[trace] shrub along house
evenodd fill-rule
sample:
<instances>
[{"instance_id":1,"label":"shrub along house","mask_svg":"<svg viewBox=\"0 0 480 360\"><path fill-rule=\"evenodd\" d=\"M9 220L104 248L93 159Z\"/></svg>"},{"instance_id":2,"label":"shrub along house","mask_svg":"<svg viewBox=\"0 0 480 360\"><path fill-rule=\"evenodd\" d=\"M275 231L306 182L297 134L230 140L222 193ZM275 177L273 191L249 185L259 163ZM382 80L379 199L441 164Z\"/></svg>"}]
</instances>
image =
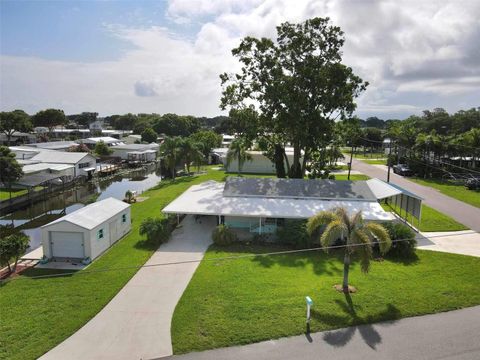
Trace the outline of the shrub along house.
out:
<instances>
[{"instance_id":1,"label":"shrub along house","mask_svg":"<svg viewBox=\"0 0 480 360\"><path fill-rule=\"evenodd\" d=\"M43 249L44 255L47 259L67 259L82 260L86 259L93 260L104 252L127 233L131 228L131 224L130 205L113 198L107 198L84 207L41 227Z\"/></svg>"},{"instance_id":2,"label":"shrub along house","mask_svg":"<svg viewBox=\"0 0 480 360\"><path fill-rule=\"evenodd\" d=\"M256 178L228 177L225 183L210 181L191 187L161 211L168 214L190 214L217 217L217 223L222 223L230 227L242 238L251 237L256 234L275 234L278 227L284 224L285 219L306 219L323 210L330 210L337 207L344 207L351 214L361 210L366 221L393 221L396 217L391 213L384 210L378 201L393 196L401 196L402 191L378 180L373 183L369 181L350 181ZM418 207L411 200L409 210L411 214Z\"/></svg>"}]
</instances>

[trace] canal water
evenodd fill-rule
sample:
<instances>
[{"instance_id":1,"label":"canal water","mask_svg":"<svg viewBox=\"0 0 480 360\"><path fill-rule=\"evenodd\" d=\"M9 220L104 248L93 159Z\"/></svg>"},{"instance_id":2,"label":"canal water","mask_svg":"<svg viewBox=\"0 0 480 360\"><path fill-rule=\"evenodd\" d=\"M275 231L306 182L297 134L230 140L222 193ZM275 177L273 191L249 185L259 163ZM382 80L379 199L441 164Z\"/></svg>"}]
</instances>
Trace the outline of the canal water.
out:
<instances>
[{"instance_id":1,"label":"canal water","mask_svg":"<svg viewBox=\"0 0 480 360\"><path fill-rule=\"evenodd\" d=\"M136 191L139 196L143 192L156 185L161 181L160 167L156 164L151 164L146 169L136 170L124 175L120 175L97 182L90 182L65 191L66 192L53 194L45 201L40 201L26 208L15 211L0 218L0 225L12 225L22 231L31 238L30 239L28 252L41 246L41 236L40 227L50 222L76 210L94 201L98 201L109 197L113 197L122 200L127 190Z\"/></svg>"}]
</instances>

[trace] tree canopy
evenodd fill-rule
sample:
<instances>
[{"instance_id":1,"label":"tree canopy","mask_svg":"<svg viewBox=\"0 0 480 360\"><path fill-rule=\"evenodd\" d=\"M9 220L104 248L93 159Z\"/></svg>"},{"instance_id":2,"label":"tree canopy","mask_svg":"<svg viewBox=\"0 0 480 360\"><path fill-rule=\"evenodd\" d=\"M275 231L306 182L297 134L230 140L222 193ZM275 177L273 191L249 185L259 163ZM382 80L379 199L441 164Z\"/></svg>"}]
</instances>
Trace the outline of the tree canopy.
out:
<instances>
[{"instance_id":1,"label":"tree canopy","mask_svg":"<svg viewBox=\"0 0 480 360\"><path fill-rule=\"evenodd\" d=\"M258 104L259 120L259 133L276 135L273 139L279 143L270 146L283 146L287 142L293 146L294 158L289 170L289 177L303 177L306 164L314 150L325 145L329 139L334 120L349 117L356 107L354 100L366 87L367 83L353 73L352 69L341 63L341 51L344 41L344 35L339 27L331 25L328 18L313 18L302 23L294 24L286 22L277 27L277 41L266 38L245 37L238 47L233 49L232 53L242 64L241 71L233 76L226 73L220 75L223 87L221 109L242 109L253 103Z\"/></svg>"},{"instance_id":2,"label":"tree canopy","mask_svg":"<svg viewBox=\"0 0 480 360\"><path fill-rule=\"evenodd\" d=\"M158 134L151 128L146 128L141 134L141 139L143 142L152 143L153 143L157 141Z\"/></svg>"},{"instance_id":3,"label":"tree canopy","mask_svg":"<svg viewBox=\"0 0 480 360\"><path fill-rule=\"evenodd\" d=\"M31 130L32 125L31 120L29 115L22 110L16 110L9 112L0 112L0 131L4 133L7 137L8 144L10 144L11 137L15 131L27 131Z\"/></svg>"},{"instance_id":4,"label":"tree canopy","mask_svg":"<svg viewBox=\"0 0 480 360\"><path fill-rule=\"evenodd\" d=\"M61 125L65 125L67 120L63 110L55 109L45 109L47 110L42 110L38 112L32 116L32 120L35 127L47 127L50 132L57 126Z\"/></svg>"},{"instance_id":5,"label":"tree canopy","mask_svg":"<svg viewBox=\"0 0 480 360\"><path fill-rule=\"evenodd\" d=\"M23 176L22 166L18 163L13 152L11 152L9 148L5 146L0 146L0 182L10 188L12 184Z\"/></svg>"}]
</instances>

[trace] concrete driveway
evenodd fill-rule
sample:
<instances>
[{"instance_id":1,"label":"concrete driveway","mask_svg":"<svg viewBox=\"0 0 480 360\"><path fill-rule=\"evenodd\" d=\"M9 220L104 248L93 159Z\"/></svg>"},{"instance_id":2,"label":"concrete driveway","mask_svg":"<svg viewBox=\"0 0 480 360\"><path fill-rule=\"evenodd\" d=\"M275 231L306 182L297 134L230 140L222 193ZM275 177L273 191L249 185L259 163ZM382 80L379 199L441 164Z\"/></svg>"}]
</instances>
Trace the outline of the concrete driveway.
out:
<instances>
[{"instance_id":1,"label":"concrete driveway","mask_svg":"<svg viewBox=\"0 0 480 360\"><path fill-rule=\"evenodd\" d=\"M429 206L449 216L473 230L480 232L480 208L478 208L443 194L436 189L418 184L394 173L391 170L390 181L424 198L424 203ZM371 177L376 177L382 180L386 181L387 175L387 167L382 165L373 165L353 159L352 169L357 170Z\"/></svg>"},{"instance_id":2,"label":"concrete driveway","mask_svg":"<svg viewBox=\"0 0 480 360\"><path fill-rule=\"evenodd\" d=\"M74 360L79 359L149 359L172 355L170 328L172 317L175 307L189 282L199 263L183 264L143 268L139 270L118 294L92 319L77 332L42 357L43 360L64 359ZM211 233L215 225L215 218L202 218L201 223L196 223L191 215L182 220L182 226L174 231L169 242L160 246L145 265L169 262L175 262L196 259L201 260L211 241Z\"/></svg>"},{"instance_id":3,"label":"concrete driveway","mask_svg":"<svg viewBox=\"0 0 480 360\"><path fill-rule=\"evenodd\" d=\"M425 232L417 234L418 249L445 252L480 257L480 234L471 230L464 230L466 231L444 232Z\"/></svg>"}]
</instances>

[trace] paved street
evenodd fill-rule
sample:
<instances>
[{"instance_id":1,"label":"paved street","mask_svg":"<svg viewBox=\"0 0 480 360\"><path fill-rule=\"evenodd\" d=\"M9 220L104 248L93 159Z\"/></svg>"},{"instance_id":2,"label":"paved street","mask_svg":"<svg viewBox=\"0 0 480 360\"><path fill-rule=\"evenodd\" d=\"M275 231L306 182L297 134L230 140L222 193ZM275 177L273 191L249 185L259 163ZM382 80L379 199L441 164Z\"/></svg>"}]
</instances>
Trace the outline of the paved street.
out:
<instances>
[{"instance_id":1,"label":"paved street","mask_svg":"<svg viewBox=\"0 0 480 360\"><path fill-rule=\"evenodd\" d=\"M394 174L392 170L390 177L390 181L424 198L424 203L429 206L443 213L448 215L473 230L480 232L480 209L445 195L433 188L417 184L401 176ZM371 177L376 177L382 180L386 181L387 177L387 167L382 165L373 165L354 159L352 169L358 171Z\"/></svg>"},{"instance_id":2,"label":"paved street","mask_svg":"<svg viewBox=\"0 0 480 360\"><path fill-rule=\"evenodd\" d=\"M196 262L167 266L141 268L134 276L110 302L92 319L84 326L70 337L40 358L41 360L120 359L136 360L172 355L170 327L172 317L175 307L199 264ZM201 224L195 223L192 216L187 216L182 222L182 226L174 231L169 242L160 246L145 265L160 263L201 259L211 242L211 233L215 223L214 219L203 219Z\"/></svg>"},{"instance_id":3,"label":"paved street","mask_svg":"<svg viewBox=\"0 0 480 360\"><path fill-rule=\"evenodd\" d=\"M169 357L166 359L173 360L213 360L220 359L239 360L296 359L309 360L328 359L332 360L369 359L409 360L413 359L420 360L448 359L453 360L475 360L480 359L480 344L479 340L480 328L480 306L465 309L432 315L402 319L395 322L387 322L348 328L329 332L315 333L310 336L298 336L243 346L233 347Z\"/></svg>"}]
</instances>

